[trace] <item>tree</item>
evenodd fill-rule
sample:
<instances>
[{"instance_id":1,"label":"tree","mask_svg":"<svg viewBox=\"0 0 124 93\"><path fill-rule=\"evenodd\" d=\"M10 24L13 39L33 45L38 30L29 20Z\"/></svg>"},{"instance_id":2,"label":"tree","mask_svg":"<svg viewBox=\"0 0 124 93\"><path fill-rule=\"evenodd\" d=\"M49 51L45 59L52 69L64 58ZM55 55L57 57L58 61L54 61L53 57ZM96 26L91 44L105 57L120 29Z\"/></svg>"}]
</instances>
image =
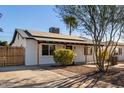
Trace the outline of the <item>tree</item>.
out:
<instances>
[{"instance_id":1,"label":"tree","mask_svg":"<svg viewBox=\"0 0 124 93\"><path fill-rule=\"evenodd\" d=\"M9 45L7 41L0 41L0 46L9 46Z\"/></svg>"},{"instance_id":2,"label":"tree","mask_svg":"<svg viewBox=\"0 0 124 93\"><path fill-rule=\"evenodd\" d=\"M69 35L71 35L72 31L77 27L77 23L76 18L72 16L67 16L67 15L63 17L63 20L65 24L66 24L69 29Z\"/></svg>"},{"instance_id":3,"label":"tree","mask_svg":"<svg viewBox=\"0 0 124 93\"><path fill-rule=\"evenodd\" d=\"M4 31L3 30L0 26L0 32ZM0 19L2 17L2 13L0 13Z\"/></svg>"},{"instance_id":4,"label":"tree","mask_svg":"<svg viewBox=\"0 0 124 93\"><path fill-rule=\"evenodd\" d=\"M96 5L92 6L90 5L80 6L76 6L72 5L70 6L58 6L56 7L59 14L59 15L63 16L66 15L70 15L74 16L79 23L78 24L83 33L90 36L92 39L94 50L94 62L96 65L96 66L100 72L107 72L109 67L110 60L106 60L106 52L107 54L107 51L110 58L113 54L117 46L119 40L124 29L124 6L106 6ZM103 45L104 45L104 48L100 47ZM105 63L107 63L107 64L105 67ZM101 55L102 53L102 57L101 59Z\"/></svg>"}]
</instances>

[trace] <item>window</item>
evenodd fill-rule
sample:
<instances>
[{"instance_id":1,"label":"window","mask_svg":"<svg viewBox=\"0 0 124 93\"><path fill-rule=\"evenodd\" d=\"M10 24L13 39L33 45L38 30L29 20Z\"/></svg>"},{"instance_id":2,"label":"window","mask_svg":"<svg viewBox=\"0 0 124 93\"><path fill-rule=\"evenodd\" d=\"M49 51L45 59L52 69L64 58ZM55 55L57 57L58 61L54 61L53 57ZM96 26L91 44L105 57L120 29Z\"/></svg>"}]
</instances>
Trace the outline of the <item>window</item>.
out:
<instances>
[{"instance_id":1,"label":"window","mask_svg":"<svg viewBox=\"0 0 124 93\"><path fill-rule=\"evenodd\" d=\"M72 50L72 46L67 45L66 48L67 49L68 49Z\"/></svg>"},{"instance_id":2,"label":"window","mask_svg":"<svg viewBox=\"0 0 124 93\"><path fill-rule=\"evenodd\" d=\"M42 45L42 55L53 55L53 53L55 49L55 45Z\"/></svg>"},{"instance_id":3,"label":"window","mask_svg":"<svg viewBox=\"0 0 124 93\"><path fill-rule=\"evenodd\" d=\"M90 55L92 55L92 48L90 48Z\"/></svg>"},{"instance_id":4,"label":"window","mask_svg":"<svg viewBox=\"0 0 124 93\"><path fill-rule=\"evenodd\" d=\"M121 55L122 55L122 48L118 48L118 54Z\"/></svg>"},{"instance_id":5,"label":"window","mask_svg":"<svg viewBox=\"0 0 124 93\"><path fill-rule=\"evenodd\" d=\"M84 47L84 55L92 55L92 47Z\"/></svg>"},{"instance_id":6,"label":"window","mask_svg":"<svg viewBox=\"0 0 124 93\"><path fill-rule=\"evenodd\" d=\"M53 53L55 49L55 45L51 45L49 46L50 48L50 55L53 55Z\"/></svg>"},{"instance_id":7,"label":"window","mask_svg":"<svg viewBox=\"0 0 124 93\"><path fill-rule=\"evenodd\" d=\"M122 55L122 48L118 48L114 50L114 55Z\"/></svg>"},{"instance_id":8,"label":"window","mask_svg":"<svg viewBox=\"0 0 124 93\"><path fill-rule=\"evenodd\" d=\"M42 45L42 55L48 55L48 45Z\"/></svg>"}]
</instances>

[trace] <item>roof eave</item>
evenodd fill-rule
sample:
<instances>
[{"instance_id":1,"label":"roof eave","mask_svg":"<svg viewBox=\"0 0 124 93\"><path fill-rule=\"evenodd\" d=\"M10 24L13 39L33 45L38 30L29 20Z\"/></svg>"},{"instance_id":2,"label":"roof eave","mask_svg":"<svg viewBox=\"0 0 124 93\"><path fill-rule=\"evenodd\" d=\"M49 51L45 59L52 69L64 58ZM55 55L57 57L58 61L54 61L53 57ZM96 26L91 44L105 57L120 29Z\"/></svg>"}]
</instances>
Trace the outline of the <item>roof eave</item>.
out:
<instances>
[{"instance_id":1,"label":"roof eave","mask_svg":"<svg viewBox=\"0 0 124 93\"><path fill-rule=\"evenodd\" d=\"M15 30L12 40L9 45L12 45L14 43L17 33L19 33L21 37L24 39L25 38L25 39L27 38L34 39L29 37L31 37L31 35L27 30L23 30L26 34L28 37L24 37L24 36L20 34L18 30L20 29L16 29Z\"/></svg>"}]
</instances>

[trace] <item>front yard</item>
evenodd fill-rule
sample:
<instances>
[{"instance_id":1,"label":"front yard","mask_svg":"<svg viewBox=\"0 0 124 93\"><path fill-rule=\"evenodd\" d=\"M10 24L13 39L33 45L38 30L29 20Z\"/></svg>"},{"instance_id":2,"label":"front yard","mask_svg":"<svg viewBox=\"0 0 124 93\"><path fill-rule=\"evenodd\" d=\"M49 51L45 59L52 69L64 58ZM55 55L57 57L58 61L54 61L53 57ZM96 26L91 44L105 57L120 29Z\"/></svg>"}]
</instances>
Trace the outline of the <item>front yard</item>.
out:
<instances>
[{"instance_id":1,"label":"front yard","mask_svg":"<svg viewBox=\"0 0 124 93\"><path fill-rule=\"evenodd\" d=\"M25 66L14 67L0 68L0 87L49 87L47 88L58 87L62 88L67 87L77 87L75 88L83 87L87 88L88 87L124 87L124 64L121 64L117 65L119 66L112 67L108 74L103 75L99 73L93 73L96 71L95 67L91 67L88 65L67 66L65 67L44 67L40 66L24 67ZM119 67L121 65L120 69Z\"/></svg>"}]
</instances>

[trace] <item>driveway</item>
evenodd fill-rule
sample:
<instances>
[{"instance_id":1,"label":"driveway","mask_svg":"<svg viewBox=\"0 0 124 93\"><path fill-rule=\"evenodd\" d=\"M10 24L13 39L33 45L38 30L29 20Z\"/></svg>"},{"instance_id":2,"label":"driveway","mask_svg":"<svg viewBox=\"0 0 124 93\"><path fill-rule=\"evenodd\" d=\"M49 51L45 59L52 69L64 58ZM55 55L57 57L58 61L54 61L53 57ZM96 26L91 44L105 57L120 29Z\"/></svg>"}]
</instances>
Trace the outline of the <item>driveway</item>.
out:
<instances>
[{"instance_id":1,"label":"driveway","mask_svg":"<svg viewBox=\"0 0 124 93\"><path fill-rule=\"evenodd\" d=\"M12 67L0 68L0 71L3 71L1 72L0 73L0 87L52 87L52 85L48 85L50 84L46 82L51 82L61 80L67 79L69 77L75 76L76 74L71 72L60 69L54 69L48 70L41 67L40 68L38 67L28 67L19 66L15 67Z\"/></svg>"}]
</instances>

